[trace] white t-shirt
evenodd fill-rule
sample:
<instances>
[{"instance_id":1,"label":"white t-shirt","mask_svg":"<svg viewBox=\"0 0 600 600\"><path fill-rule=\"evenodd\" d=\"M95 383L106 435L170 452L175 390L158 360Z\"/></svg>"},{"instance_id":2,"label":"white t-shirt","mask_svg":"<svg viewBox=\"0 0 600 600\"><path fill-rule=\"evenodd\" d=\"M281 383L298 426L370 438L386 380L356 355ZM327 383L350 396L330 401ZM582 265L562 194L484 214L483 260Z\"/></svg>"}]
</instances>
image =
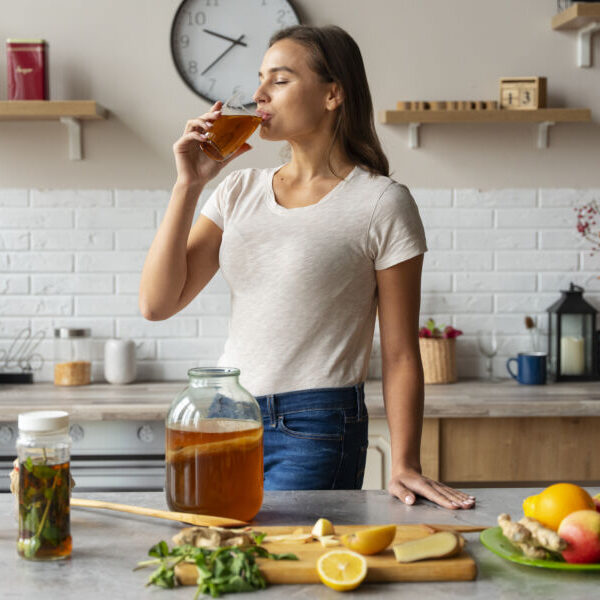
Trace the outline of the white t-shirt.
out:
<instances>
[{"instance_id":1,"label":"white t-shirt","mask_svg":"<svg viewBox=\"0 0 600 600\"><path fill-rule=\"evenodd\" d=\"M351 386L366 380L376 317L377 297L375 270L385 269L427 251L424 231L416 204L407 187L383 176L374 176L358 166L318 203L288 210L276 202L272 186L273 175L280 167L266 169L246 169L233 172L225 178L205 203L201 212L223 230L219 259L221 271L231 290L231 313L228 338L218 366L239 367L241 384L255 396L307 389Z\"/></svg>"}]
</instances>

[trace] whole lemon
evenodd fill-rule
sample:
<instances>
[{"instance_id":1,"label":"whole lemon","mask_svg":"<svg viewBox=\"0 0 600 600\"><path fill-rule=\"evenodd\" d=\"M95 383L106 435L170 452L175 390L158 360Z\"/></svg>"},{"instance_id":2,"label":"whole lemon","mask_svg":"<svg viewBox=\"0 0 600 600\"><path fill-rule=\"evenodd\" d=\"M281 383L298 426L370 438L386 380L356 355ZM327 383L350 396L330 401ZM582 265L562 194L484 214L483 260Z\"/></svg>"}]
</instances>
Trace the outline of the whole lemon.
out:
<instances>
[{"instance_id":1,"label":"whole lemon","mask_svg":"<svg viewBox=\"0 0 600 600\"><path fill-rule=\"evenodd\" d=\"M557 483L546 488L540 494L526 498L523 503L524 515L537 520L547 527L556 531L564 517L578 510L595 510L595 505L593 500L586 490L577 485L568 483Z\"/></svg>"}]
</instances>

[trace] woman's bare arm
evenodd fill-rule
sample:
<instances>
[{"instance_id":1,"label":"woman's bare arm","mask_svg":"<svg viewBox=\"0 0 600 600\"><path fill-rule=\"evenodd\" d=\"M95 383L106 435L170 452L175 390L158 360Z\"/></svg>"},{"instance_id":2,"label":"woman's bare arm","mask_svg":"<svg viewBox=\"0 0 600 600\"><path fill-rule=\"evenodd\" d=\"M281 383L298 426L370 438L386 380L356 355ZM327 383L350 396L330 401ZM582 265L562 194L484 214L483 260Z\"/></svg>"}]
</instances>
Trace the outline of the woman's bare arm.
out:
<instances>
[{"instance_id":1,"label":"woman's bare arm","mask_svg":"<svg viewBox=\"0 0 600 600\"><path fill-rule=\"evenodd\" d=\"M205 287L219 268L219 251L222 234L221 229L204 215L200 215L192 229L192 222L198 198L202 190L202 186L176 183L166 212L150 248L143 267L139 292L139 306L142 314L145 318L153 321L166 319L180 311Z\"/></svg>"},{"instance_id":2,"label":"woman's bare arm","mask_svg":"<svg viewBox=\"0 0 600 600\"><path fill-rule=\"evenodd\" d=\"M212 105L211 111L187 121L183 134L173 145L173 149L177 171L177 180L174 186L167 210L146 257L142 273L139 292L139 308L145 318L153 321L166 319L180 311L202 290L219 268L219 252L222 236L222 229L202 214L192 228L193 217L199 196L208 181L212 179L230 162L252 148L246 142L227 160L218 162L211 159L202 152L201 143L206 140L208 131L220 116L221 102Z\"/></svg>"},{"instance_id":3,"label":"woman's bare arm","mask_svg":"<svg viewBox=\"0 0 600 600\"><path fill-rule=\"evenodd\" d=\"M447 508L471 508L475 502L466 494L422 475L420 460L420 449L424 401L424 381L418 341L418 324L420 304L420 286L423 254L386 269L376 271L383 374L383 394L390 432L392 455L392 476L388 486L389 492L408 504L413 504L415 492Z\"/></svg>"}]
</instances>

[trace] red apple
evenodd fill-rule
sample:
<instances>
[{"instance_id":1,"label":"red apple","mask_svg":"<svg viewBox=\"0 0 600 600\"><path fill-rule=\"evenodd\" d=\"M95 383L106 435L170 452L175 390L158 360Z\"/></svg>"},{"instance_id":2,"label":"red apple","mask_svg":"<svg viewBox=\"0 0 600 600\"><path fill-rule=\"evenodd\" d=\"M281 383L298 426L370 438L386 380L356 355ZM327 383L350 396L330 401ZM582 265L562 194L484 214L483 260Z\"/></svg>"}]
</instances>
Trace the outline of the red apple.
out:
<instances>
[{"instance_id":1,"label":"red apple","mask_svg":"<svg viewBox=\"0 0 600 600\"><path fill-rule=\"evenodd\" d=\"M567 515L561 522L558 529L558 535L568 542L568 546L562 553L565 560L570 563L593 563L600 562L600 513L593 510L580 510Z\"/></svg>"},{"instance_id":2,"label":"red apple","mask_svg":"<svg viewBox=\"0 0 600 600\"><path fill-rule=\"evenodd\" d=\"M593 498L594 503L595 503L597 513L598 512L600 512L600 493L598 494L596 494Z\"/></svg>"}]
</instances>

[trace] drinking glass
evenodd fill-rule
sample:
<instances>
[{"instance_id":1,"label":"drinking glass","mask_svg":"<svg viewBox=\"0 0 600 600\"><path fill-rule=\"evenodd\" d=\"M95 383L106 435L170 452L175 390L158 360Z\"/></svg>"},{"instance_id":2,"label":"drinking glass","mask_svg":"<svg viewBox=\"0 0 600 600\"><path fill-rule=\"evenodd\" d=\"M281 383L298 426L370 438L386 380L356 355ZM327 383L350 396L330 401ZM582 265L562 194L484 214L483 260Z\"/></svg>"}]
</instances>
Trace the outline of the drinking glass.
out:
<instances>
[{"instance_id":1,"label":"drinking glass","mask_svg":"<svg viewBox=\"0 0 600 600\"><path fill-rule=\"evenodd\" d=\"M493 372L493 359L498 351L498 344L497 331L493 329L491 330L479 330L477 335L479 351L487 358L487 364L486 368L488 381L493 382L499 381L499 378L494 377Z\"/></svg>"},{"instance_id":2,"label":"drinking glass","mask_svg":"<svg viewBox=\"0 0 600 600\"><path fill-rule=\"evenodd\" d=\"M236 93L223 104L219 118L214 121L212 128L206 133L208 140L200 143L204 153L215 161L224 161L234 154L252 134L261 122L262 118L250 112L244 105L242 94Z\"/></svg>"}]
</instances>

